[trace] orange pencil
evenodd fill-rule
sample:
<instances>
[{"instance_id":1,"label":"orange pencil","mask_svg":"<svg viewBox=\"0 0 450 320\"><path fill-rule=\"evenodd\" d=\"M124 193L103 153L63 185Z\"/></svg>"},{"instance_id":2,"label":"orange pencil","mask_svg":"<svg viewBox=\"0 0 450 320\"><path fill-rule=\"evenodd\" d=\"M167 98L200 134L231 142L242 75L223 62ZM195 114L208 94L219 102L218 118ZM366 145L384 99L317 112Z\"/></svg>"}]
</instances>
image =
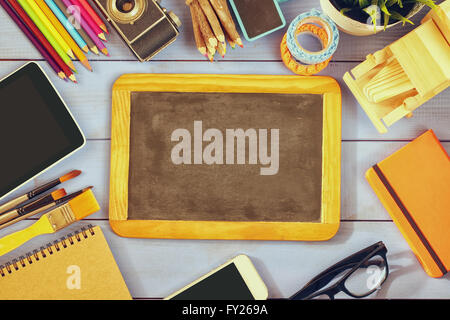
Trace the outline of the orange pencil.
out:
<instances>
[{"instance_id":1,"label":"orange pencil","mask_svg":"<svg viewBox=\"0 0 450 320\"><path fill-rule=\"evenodd\" d=\"M79 2L81 5L87 12L91 17L96 24L105 32L108 34L110 34L109 33L105 24L95 11L89 4L87 1L88 0L79 0Z\"/></svg>"},{"instance_id":2,"label":"orange pencil","mask_svg":"<svg viewBox=\"0 0 450 320\"><path fill-rule=\"evenodd\" d=\"M73 52L80 61L88 70L92 71L91 67L88 60L85 55L58 19L53 13L46 3L42 0L35 0L37 4L42 11L52 24L64 40L69 46Z\"/></svg>"}]
</instances>

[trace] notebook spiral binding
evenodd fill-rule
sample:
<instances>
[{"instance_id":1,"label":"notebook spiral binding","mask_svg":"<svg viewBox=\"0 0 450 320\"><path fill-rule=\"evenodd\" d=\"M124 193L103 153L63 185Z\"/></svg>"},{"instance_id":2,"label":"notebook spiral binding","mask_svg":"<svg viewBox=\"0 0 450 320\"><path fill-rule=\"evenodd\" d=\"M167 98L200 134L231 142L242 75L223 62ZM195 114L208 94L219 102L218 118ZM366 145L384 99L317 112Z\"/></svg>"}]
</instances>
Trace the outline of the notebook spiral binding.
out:
<instances>
[{"instance_id":1,"label":"notebook spiral binding","mask_svg":"<svg viewBox=\"0 0 450 320\"><path fill-rule=\"evenodd\" d=\"M86 227L82 227L78 232L77 230L74 234L70 233L63 237L59 241L55 240L53 243L49 243L45 246L41 246L39 250L37 249L26 253L25 256L21 256L9 262L5 263L5 265L0 265L0 276L4 278L7 274L11 274L13 270L18 271L20 267L24 268L27 266L27 262L30 265L35 262L40 261L40 259L45 259L48 255L52 255L57 252L69 246L81 241L88 238L90 233L91 236L96 235L93 229L93 225L90 224Z\"/></svg>"}]
</instances>

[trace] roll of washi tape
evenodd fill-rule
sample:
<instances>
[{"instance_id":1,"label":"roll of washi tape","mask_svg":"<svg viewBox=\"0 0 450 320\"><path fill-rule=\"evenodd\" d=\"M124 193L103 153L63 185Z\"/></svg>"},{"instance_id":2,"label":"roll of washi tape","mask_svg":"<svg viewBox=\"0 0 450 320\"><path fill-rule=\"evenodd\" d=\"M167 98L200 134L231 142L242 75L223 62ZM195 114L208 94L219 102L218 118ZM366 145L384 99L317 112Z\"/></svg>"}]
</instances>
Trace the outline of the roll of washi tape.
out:
<instances>
[{"instance_id":1,"label":"roll of washi tape","mask_svg":"<svg viewBox=\"0 0 450 320\"><path fill-rule=\"evenodd\" d=\"M296 61L289 50L286 42L287 34L285 34L282 41L280 46L281 54L282 59L285 65L292 71L297 74L302 75L312 75L317 73L324 69L328 64L331 59L331 57L328 59L319 63L313 64L304 65ZM319 40L324 48L328 41L328 34L324 29L313 24L302 24L296 31L296 37L301 33L309 33L319 39Z\"/></svg>"},{"instance_id":2,"label":"roll of washi tape","mask_svg":"<svg viewBox=\"0 0 450 320\"><path fill-rule=\"evenodd\" d=\"M339 32L337 27L331 19L316 9L312 9L311 11L299 15L292 21L287 31L287 45L292 55L299 61L306 64L314 64L322 62L329 59L333 55L337 48L339 40ZM302 47L298 41L296 34L296 30L304 24L313 24L321 27L326 30L328 37L328 41L322 50L315 52L308 51Z\"/></svg>"}]
</instances>

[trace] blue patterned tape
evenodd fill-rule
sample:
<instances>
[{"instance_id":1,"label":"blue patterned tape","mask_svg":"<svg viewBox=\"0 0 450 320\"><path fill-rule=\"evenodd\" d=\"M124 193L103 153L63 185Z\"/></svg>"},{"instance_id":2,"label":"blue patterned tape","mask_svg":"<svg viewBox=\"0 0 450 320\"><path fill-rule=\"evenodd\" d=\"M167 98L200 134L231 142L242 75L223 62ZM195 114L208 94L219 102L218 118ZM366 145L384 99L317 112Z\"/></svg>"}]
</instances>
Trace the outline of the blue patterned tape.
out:
<instances>
[{"instance_id":1,"label":"blue patterned tape","mask_svg":"<svg viewBox=\"0 0 450 320\"><path fill-rule=\"evenodd\" d=\"M333 55L337 48L339 40L339 32L337 27L332 20L317 9L312 9L311 11L298 15L291 23L287 31L287 46L292 55L299 61L303 63L313 65L328 60ZM328 36L331 37L331 41L328 41L329 45L319 52L313 52L307 51L298 45L296 31L299 26L305 23L313 23L328 29Z\"/></svg>"}]
</instances>

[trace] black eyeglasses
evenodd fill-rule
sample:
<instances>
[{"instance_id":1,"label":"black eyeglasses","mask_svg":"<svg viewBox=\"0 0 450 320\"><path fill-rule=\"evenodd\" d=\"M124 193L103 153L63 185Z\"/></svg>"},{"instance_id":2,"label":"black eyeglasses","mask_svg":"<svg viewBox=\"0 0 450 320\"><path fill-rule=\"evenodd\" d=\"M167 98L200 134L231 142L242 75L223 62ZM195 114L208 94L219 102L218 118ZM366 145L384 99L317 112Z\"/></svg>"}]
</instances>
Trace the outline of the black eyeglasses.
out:
<instances>
[{"instance_id":1,"label":"black eyeglasses","mask_svg":"<svg viewBox=\"0 0 450 320\"><path fill-rule=\"evenodd\" d=\"M311 299L326 298L333 299L337 293L343 292L352 297L357 298L363 298L375 292L384 282L387 278L389 273L388 265L386 257L387 249L384 244L380 241L344 259L322 272L313 279L299 291L289 298L292 300ZM333 279L336 282L332 283Z\"/></svg>"}]
</instances>

